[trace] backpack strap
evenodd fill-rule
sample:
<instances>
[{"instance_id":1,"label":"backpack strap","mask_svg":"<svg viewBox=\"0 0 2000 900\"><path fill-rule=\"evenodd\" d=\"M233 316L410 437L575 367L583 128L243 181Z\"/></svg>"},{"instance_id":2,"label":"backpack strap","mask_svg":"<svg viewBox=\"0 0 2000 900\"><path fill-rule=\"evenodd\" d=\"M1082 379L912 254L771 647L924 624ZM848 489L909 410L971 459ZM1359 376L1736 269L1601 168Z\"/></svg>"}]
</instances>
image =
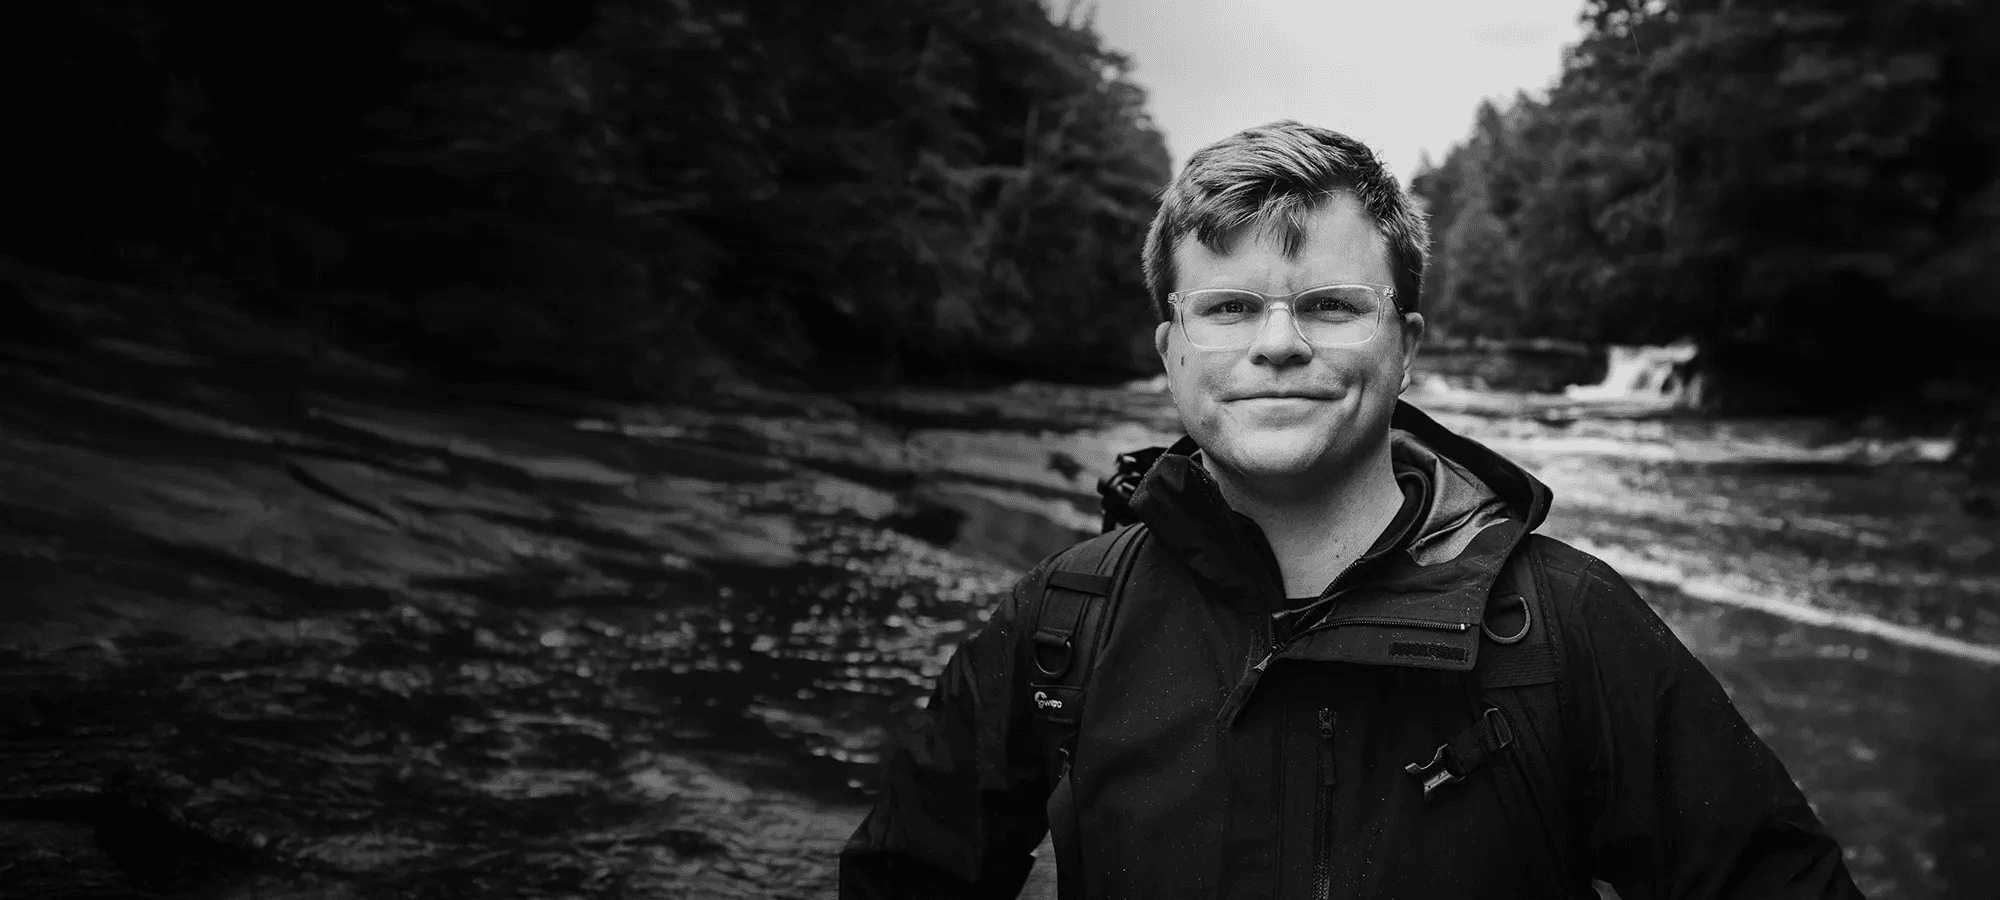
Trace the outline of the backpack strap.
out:
<instances>
[{"instance_id":1,"label":"backpack strap","mask_svg":"<svg viewBox=\"0 0 2000 900\"><path fill-rule=\"evenodd\" d=\"M1543 883L1540 896L1568 897L1579 861L1575 859L1571 825L1573 777L1563 675L1566 670L1560 621L1543 566L1529 549L1535 538L1530 535L1507 561L1482 626L1489 640L1475 673L1487 703L1505 719L1513 732L1512 765L1498 767L1499 780L1517 833L1542 832L1551 856L1550 865L1535 868Z\"/></svg>"},{"instance_id":2,"label":"backpack strap","mask_svg":"<svg viewBox=\"0 0 2000 900\"><path fill-rule=\"evenodd\" d=\"M1093 537L1063 552L1054 560L1037 603L1027 618L1030 693L1037 717L1044 725L1044 760L1054 786L1067 772L1081 713L1087 680L1098 648L1106 633L1144 526L1133 524Z\"/></svg>"},{"instance_id":3,"label":"backpack strap","mask_svg":"<svg viewBox=\"0 0 2000 900\"><path fill-rule=\"evenodd\" d=\"M1144 528L1131 523L1083 542L1055 558L1041 593L1027 619L1030 690L1042 737L1042 756L1051 792L1047 805L1048 823L1055 850L1058 896L1082 897L1084 890L1080 853L1078 812L1069 776L1087 685L1097 651L1105 640Z\"/></svg>"},{"instance_id":4,"label":"backpack strap","mask_svg":"<svg viewBox=\"0 0 2000 900\"><path fill-rule=\"evenodd\" d=\"M1484 706L1478 721L1441 746L1431 761L1404 767L1423 784L1425 800L1438 788L1459 781L1495 757L1511 758L1513 765L1496 765L1494 774L1507 807L1512 831L1544 834L1550 864L1530 867L1540 881L1537 896L1567 897L1576 865L1570 824L1572 779L1562 676L1565 664L1560 625L1542 566L1527 547L1536 539L1531 536L1507 560L1490 596L1482 629L1486 638L1473 671Z\"/></svg>"}]
</instances>

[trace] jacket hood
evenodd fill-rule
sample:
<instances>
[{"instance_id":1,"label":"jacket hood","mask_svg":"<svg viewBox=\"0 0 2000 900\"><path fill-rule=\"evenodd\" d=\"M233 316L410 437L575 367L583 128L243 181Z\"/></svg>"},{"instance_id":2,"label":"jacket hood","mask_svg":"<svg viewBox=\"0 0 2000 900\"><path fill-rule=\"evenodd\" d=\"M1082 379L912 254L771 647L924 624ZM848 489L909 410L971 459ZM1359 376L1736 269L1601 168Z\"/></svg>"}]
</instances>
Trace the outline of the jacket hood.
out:
<instances>
[{"instance_id":1,"label":"jacket hood","mask_svg":"<svg viewBox=\"0 0 2000 900\"><path fill-rule=\"evenodd\" d=\"M1449 431L1414 406L1399 400L1391 421L1391 455L1399 479L1420 477L1426 492L1424 513L1403 539L1378 557L1365 558L1369 580L1414 603L1420 596L1461 595L1452 606L1482 605L1495 573L1515 544L1544 520L1553 500L1549 488L1519 466L1473 440ZM1193 442L1185 439L1157 457L1131 498L1132 512L1197 575L1215 586L1226 603L1269 612L1284 608L1287 602L1276 560L1258 525L1228 506L1213 478L1195 457Z\"/></svg>"}]
</instances>

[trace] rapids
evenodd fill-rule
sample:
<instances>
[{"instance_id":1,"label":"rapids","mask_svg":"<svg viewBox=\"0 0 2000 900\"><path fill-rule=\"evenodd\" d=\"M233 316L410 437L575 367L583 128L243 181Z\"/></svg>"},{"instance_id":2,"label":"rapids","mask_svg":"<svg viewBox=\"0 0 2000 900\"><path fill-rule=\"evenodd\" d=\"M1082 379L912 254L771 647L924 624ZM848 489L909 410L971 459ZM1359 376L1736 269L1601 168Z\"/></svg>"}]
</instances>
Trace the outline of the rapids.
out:
<instances>
[{"instance_id":1,"label":"rapids","mask_svg":"<svg viewBox=\"0 0 2000 900\"><path fill-rule=\"evenodd\" d=\"M1094 482L1117 453L1174 437L1171 404L1148 390L1027 384L992 391L904 390L839 396L737 389L681 405L606 402L544 389L449 386L313 345L185 299L169 309L123 301L102 287L13 271L32 326L0 339L0 567L10 591L0 610L0 893L102 897L186 890L212 897L831 897L835 854L864 811L886 740L921 714L927 683L1022 568L1095 527ZM1826 422L1636 418L1550 398L1433 389L1414 397L1446 422L1531 466L1557 493L1549 532L1601 554L1625 571L1726 686L1850 850L1849 864L1871 897L1987 896L2000 886L2000 784L1990 774L2000 755L2000 534L1957 508L1964 475L1933 463L1935 437L1885 438Z\"/></svg>"}]
</instances>

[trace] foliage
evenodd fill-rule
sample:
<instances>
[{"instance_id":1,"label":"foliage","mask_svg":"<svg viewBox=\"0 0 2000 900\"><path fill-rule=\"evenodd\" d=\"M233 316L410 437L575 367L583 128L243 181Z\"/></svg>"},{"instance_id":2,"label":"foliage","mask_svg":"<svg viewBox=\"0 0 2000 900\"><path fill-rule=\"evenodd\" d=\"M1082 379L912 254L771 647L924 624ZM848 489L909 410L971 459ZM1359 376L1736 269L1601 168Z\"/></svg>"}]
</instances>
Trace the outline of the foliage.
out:
<instances>
[{"instance_id":1,"label":"foliage","mask_svg":"<svg viewBox=\"0 0 2000 900\"><path fill-rule=\"evenodd\" d=\"M229 292L251 307L303 316L412 359L470 371L511 370L617 390L653 390L686 380L696 356L721 354L794 375L1036 371L1113 378L1145 370L1148 354L1131 338L1149 323L1136 257L1168 160L1120 57L1102 47L1086 21L1052 15L1035 0L707 0L308 2L291 4L215 3L181 7L94 1L43 13L42 31L67 37L45 65L52 82L77 88L28 111L27 131L45 136L39 163L56 176L23 207L48 227L11 251L37 265Z\"/></svg>"},{"instance_id":2,"label":"foliage","mask_svg":"<svg viewBox=\"0 0 2000 900\"><path fill-rule=\"evenodd\" d=\"M1545 99L1518 98L1506 110L1484 109L1470 138L1414 182L1436 215L1441 277L1427 286L1439 328L1447 334L1527 335L1637 343L1695 336L1732 396L1759 403L1828 407L1901 394L1940 376L1990 377L1990 342L2000 330L2000 299L1989 286L2000 265L2000 132L1990 114L2000 96L2000 6L1940 0L1912 3L1882 0L1589 0L1583 14L1586 35L1569 53L1561 79Z\"/></svg>"}]
</instances>

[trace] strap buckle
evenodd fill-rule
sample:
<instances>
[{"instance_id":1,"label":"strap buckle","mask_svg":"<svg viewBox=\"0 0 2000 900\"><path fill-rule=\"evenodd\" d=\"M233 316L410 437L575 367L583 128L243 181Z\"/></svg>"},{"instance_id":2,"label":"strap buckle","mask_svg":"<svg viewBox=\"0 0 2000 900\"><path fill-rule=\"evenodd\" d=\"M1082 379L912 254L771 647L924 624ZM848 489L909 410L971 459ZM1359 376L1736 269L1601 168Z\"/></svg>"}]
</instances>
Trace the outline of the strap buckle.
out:
<instances>
[{"instance_id":1,"label":"strap buckle","mask_svg":"<svg viewBox=\"0 0 2000 900\"><path fill-rule=\"evenodd\" d=\"M1446 758L1449 744L1441 744L1432 759L1427 763L1410 763L1405 766L1406 771L1419 779L1422 785L1424 799L1428 800L1435 789L1464 780L1462 775L1450 771Z\"/></svg>"},{"instance_id":2,"label":"strap buckle","mask_svg":"<svg viewBox=\"0 0 2000 900\"><path fill-rule=\"evenodd\" d=\"M1481 722L1451 741L1440 745L1431 760L1425 763L1409 763L1404 770L1417 778L1423 786L1423 799L1427 801L1436 789L1461 781L1491 755L1511 745L1514 735L1504 713L1496 706L1489 706L1482 713Z\"/></svg>"}]
</instances>

